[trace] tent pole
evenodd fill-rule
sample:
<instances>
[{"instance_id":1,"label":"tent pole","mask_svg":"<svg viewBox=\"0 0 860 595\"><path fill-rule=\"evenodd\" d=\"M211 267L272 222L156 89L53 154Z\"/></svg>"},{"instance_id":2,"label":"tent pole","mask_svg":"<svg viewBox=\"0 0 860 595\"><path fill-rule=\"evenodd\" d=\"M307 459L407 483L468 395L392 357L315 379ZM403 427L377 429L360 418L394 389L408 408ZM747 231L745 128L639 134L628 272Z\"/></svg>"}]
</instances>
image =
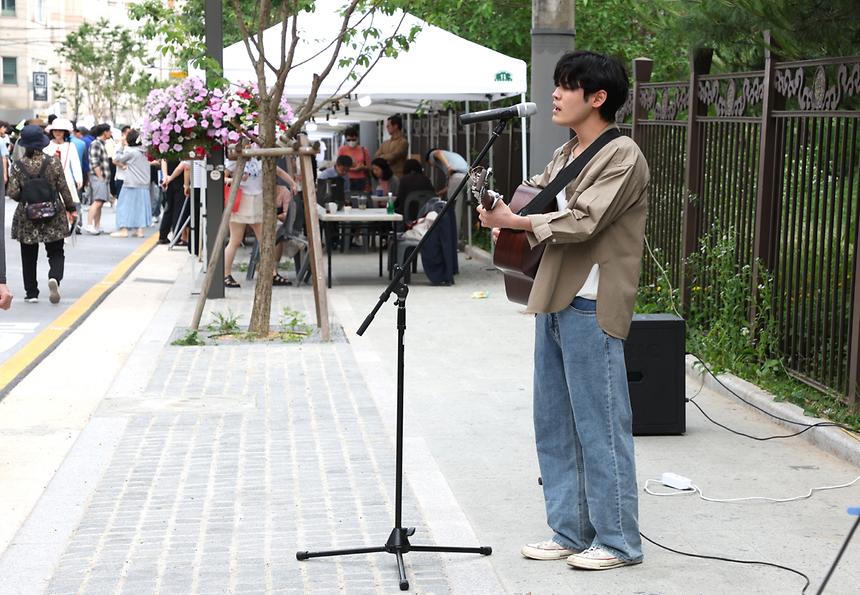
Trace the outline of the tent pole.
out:
<instances>
[{"instance_id":1,"label":"tent pole","mask_svg":"<svg viewBox=\"0 0 860 595\"><path fill-rule=\"evenodd\" d=\"M454 153L454 117L453 110L449 108L448 111L448 150Z\"/></svg>"},{"instance_id":2,"label":"tent pole","mask_svg":"<svg viewBox=\"0 0 860 595\"><path fill-rule=\"evenodd\" d=\"M521 145L522 167L522 180L528 179L528 165L527 152L528 148L527 143L527 118L521 118ZM521 93L521 102L526 103L526 93Z\"/></svg>"},{"instance_id":3,"label":"tent pole","mask_svg":"<svg viewBox=\"0 0 860 595\"><path fill-rule=\"evenodd\" d=\"M471 163L471 135L470 130L467 126L464 131L465 137L465 149L466 155L465 155L467 163ZM473 225L471 204L466 210L467 212L467 241L468 245L472 246L472 229ZM468 99L465 102L465 113L469 113L470 109Z\"/></svg>"},{"instance_id":4,"label":"tent pole","mask_svg":"<svg viewBox=\"0 0 860 595\"><path fill-rule=\"evenodd\" d=\"M407 131L408 151L408 155L411 159L412 151L412 114L408 112L407 117Z\"/></svg>"}]
</instances>

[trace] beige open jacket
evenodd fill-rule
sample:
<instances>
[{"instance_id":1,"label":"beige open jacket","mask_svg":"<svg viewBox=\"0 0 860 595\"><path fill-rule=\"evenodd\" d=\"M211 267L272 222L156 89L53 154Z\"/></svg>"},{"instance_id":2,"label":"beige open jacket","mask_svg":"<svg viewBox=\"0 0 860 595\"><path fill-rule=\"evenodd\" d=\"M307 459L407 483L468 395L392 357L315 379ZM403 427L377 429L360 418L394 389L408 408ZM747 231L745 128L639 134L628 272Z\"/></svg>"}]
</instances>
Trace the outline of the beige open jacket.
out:
<instances>
[{"instance_id":1,"label":"beige open jacket","mask_svg":"<svg viewBox=\"0 0 860 595\"><path fill-rule=\"evenodd\" d=\"M629 331L639 281L647 210L648 165L636 143L628 137L622 136L611 141L596 154L574 181L566 186L567 206L564 210L529 216L534 231L527 233L532 247L543 242L546 247L528 302L527 311L535 313L557 312L569 306L583 285L593 265L598 264L600 268L597 304L598 325L609 335L625 340ZM578 143L573 139L556 150L545 171L525 182L529 186L545 187L567 163L571 152Z\"/></svg>"}]
</instances>

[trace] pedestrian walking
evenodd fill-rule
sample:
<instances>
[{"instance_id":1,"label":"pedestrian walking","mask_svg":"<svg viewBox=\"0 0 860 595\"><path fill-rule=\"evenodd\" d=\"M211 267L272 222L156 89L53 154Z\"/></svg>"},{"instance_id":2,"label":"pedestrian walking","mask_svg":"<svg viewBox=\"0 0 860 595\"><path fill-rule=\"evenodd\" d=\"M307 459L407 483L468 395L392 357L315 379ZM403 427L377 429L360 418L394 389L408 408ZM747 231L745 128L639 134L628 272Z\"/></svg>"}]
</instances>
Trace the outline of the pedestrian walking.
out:
<instances>
[{"instance_id":1,"label":"pedestrian walking","mask_svg":"<svg viewBox=\"0 0 860 595\"><path fill-rule=\"evenodd\" d=\"M65 180L76 206L76 210L80 212L80 193L83 183L83 176L78 151L70 141L74 130L72 122L62 118L57 118L45 129L51 137L51 141L43 151L46 155L52 156L59 160L64 173Z\"/></svg>"},{"instance_id":2,"label":"pedestrian walking","mask_svg":"<svg viewBox=\"0 0 860 595\"><path fill-rule=\"evenodd\" d=\"M124 168L124 179L121 186L117 204L116 219L118 230L110 234L113 237L128 237L132 229L137 237L144 237L144 229L151 224L152 213L150 199L150 163L145 150L141 145L139 131L132 129L127 132L126 140L127 146L123 147L115 154L114 159L118 168Z\"/></svg>"},{"instance_id":3,"label":"pedestrian walking","mask_svg":"<svg viewBox=\"0 0 860 595\"><path fill-rule=\"evenodd\" d=\"M530 246L546 246L528 300L527 312L535 313L533 401L534 428L548 523L553 533L546 541L526 544L520 551L525 557L540 560L566 559L568 565L581 569L604 570L640 563L643 558L639 527L632 419L624 355L624 341L629 333L640 273L647 208L648 164L635 142L618 132L614 116L628 97L628 77L618 60L590 52L578 51L564 54L555 67L552 122L575 132L576 137L558 148L543 173L530 179L528 185L544 189L559 176L575 176L555 193L536 197L538 214L518 216L501 200L490 212L478 207L481 224L499 234L499 228L525 230ZM583 154L593 142L598 150L590 157ZM545 202L551 212L539 213Z\"/></svg>"},{"instance_id":4,"label":"pedestrian walking","mask_svg":"<svg viewBox=\"0 0 860 595\"><path fill-rule=\"evenodd\" d=\"M20 242L25 296L25 302L34 303L38 301L39 291L37 280L38 244L44 242L49 262L49 280L50 302L56 304L60 301L59 287L64 275L64 240L74 219L75 206L59 160L42 153L49 141L39 125L26 125L22 131L18 143L24 151L22 157L12 167L8 191L9 196L19 203L13 216L11 237Z\"/></svg>"},{"instance_id":5,"label":"pedestrian walking","mask_svg":"<svg viewBox=\"0 0 860 595\"><path fill-rule=\"evenodd\" d=\"M88 211L86 232L93 235L99 235L101 231L101 214L104 203L110 200L109 184L110 168L110 162L105 147L105 142L112 136L110 126L106 124L100 124L92 128L91 134L94 138L89 148L90 174L90 194L91 204Z\"/></svg>"}]
</instances>

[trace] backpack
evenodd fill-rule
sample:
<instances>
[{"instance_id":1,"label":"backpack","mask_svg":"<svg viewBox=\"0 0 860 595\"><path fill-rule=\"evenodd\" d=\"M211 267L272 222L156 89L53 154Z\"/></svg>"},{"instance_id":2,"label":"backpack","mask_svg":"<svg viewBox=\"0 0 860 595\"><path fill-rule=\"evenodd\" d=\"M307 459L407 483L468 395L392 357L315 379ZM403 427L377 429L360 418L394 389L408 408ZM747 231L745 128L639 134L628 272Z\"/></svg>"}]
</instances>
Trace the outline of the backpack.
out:
<instances>
[{"instance_id":1,"label":"backpack","mask_svg":"<svg viewBox=\"0 0 860 595\"><path fill-rule=\"evenodd\" d=\"M34 177L23 167L19 168L28 177L21 187L20 202L25 205L25 211L27 219L34 222L46 222L54 218L58 212L56 191L44 174L49 162L50 157L45 157L38 172Z\"/></svg>"}]
</instances>

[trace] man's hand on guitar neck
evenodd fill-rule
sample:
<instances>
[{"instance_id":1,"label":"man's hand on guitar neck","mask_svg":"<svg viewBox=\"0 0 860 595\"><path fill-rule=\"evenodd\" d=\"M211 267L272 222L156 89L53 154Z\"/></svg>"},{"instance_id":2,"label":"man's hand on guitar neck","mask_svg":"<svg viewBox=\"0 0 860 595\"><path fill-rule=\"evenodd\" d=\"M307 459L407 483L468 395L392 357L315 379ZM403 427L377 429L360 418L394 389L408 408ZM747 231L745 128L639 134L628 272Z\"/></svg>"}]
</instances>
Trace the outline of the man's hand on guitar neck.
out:
<instances>
[{"instance_id":1,"label":"man's hand on guitar neck","mask_svg":"<svg viewBox=\"0 0 860 595\"><path fill-rule=\"evenodd\" d=\"M478 214L482 227L491 228L497 228L516 229L528 231L532 230L531 220L528 217L517 215L511 211L508 205L503 200L498 200L494 208L488 211L484 207L479 205L477 209Z\"/></svg>"}]
</instances>

